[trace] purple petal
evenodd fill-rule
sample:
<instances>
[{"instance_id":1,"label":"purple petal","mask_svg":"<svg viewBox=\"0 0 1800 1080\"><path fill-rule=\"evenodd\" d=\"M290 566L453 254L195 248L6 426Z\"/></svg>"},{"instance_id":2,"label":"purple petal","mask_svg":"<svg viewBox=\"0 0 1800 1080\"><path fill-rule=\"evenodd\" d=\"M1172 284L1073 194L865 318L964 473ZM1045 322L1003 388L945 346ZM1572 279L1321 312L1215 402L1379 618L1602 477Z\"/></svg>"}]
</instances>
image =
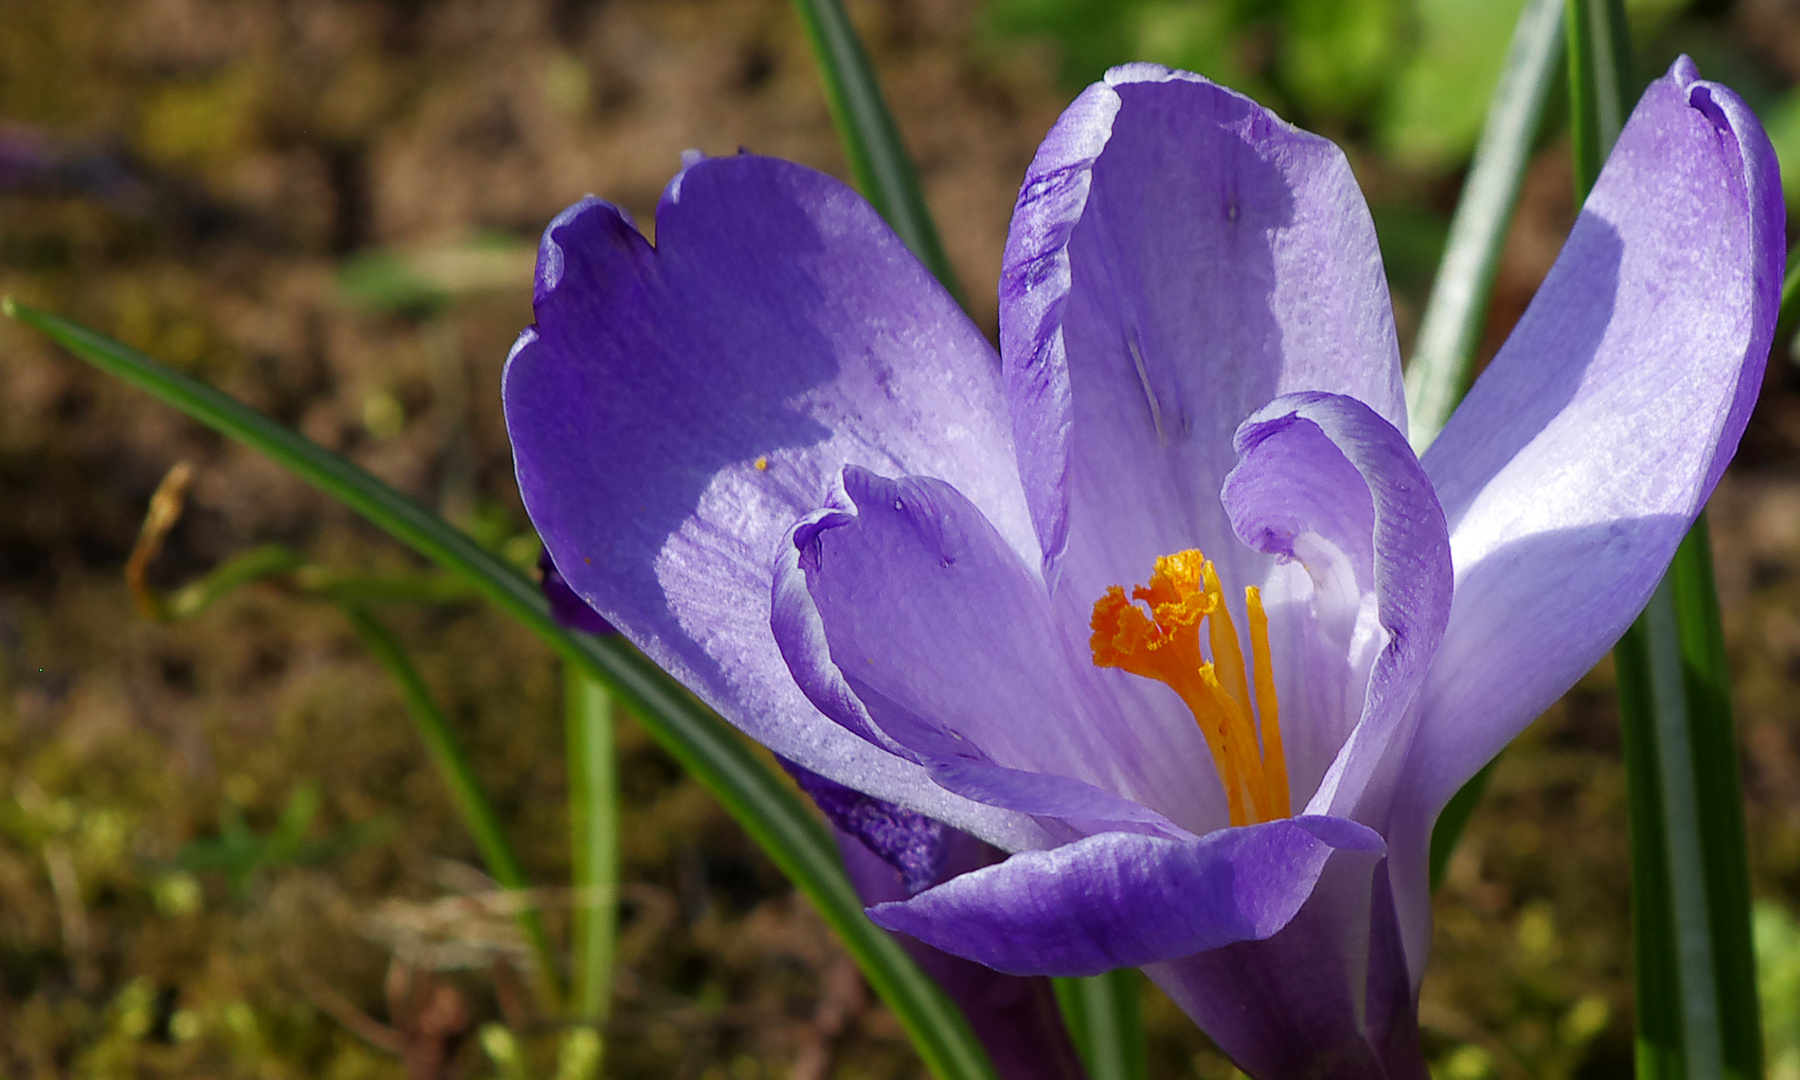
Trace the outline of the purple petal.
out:
<instances>
[{"instance_id":1,"label":"purple petal","mask_svg":"<svg viewBox=\"0 0 1800 1080\"><path fill-rule=\"evenodd\" d=\"M810 608L797 602L800 589L785 575L777 583L775 632L799 684L827 715L841 717L847 727L928 765L935 781L965 797L1028 814L1063 820L1083 832L1123 827L1186 834L1140 802L1146 775L1187 796L1195 786L1194 756L1171 760L1167 744L1151 755L1106 707L1089 682L1092 661L1069 657L1051 620L1048 597L1040 580L973 504L945 482L924 478L889 480L853 467L845 471L844 488L856 512L827 511L795 529L792 574L803 580ZM1204 754L1204 745L1191 719L1176 732L1175 753Z\"/></svg>"},{"instance_id":2,"label":"purple petal","mask_svg":"<svg viewBox=\"0 0 1800 1080\"><path fill-rule=\"evenodd\" d=\"M1307 392L1279 398L1245 422L1235 438L1241 461L1227 479L1221 496L1238 537L1260 552L1299 560L1315 583L1307 604L1288 604L1281 610L1291 651L1276 658L1292 692L1283 699L1283 733L1295 742L1294 793L1297 799L1311 791L1307 812L1351 816L1379 827L1385 824L1398 761L1405 755L1413 704L1444 631L1453 598L1450 552L1444 517L1427 478L1400 430L1359 401L1334 395ZM1328 595L1334 588L1374 600L1374 618L1385 638L1368 669L1345 668L1345 655L1355 655L1355 625L1346 639L1329 609L1345 606ZM1343 680L1366 671L1366 690L1353 682L1334 685L1337 701L1306 682L1331 664ZM1354 701L1354 729L1342 726L1348 718L1336 704ZM1315 792L1310 786L1327 753L1333 755Z\"/></svg>"},{"instance_id":3,"label":"purple petal","mask_svg":"<svg viewBox=\"0 0 1800 1080\"><path fill-rule=\"evenodd\" d=\"M1305 817L1225 830L1187 841L1124 833L1104 833L1050 850L1019 853L996 866L957 877L906 901L877 905L869 913L879 925L914 936L936 947L1010 974L1088 975L1184 957L1235 942L1266 939L1281 930L1305 902L1334 852L1353 852L1372 862L1383 851L1381 839L1368 828L1340 818Z\"/></svg>"},{"instance_id":4,"label":"purple petal","mask_svg":"<svg viewBox=\"0 0 1800 1080\"><path fill-rule=\"evenodd\" d=\"M563 626L597 635L615 634L616 630L601 616L586 604L569 586L566 580L558 571L547 549L540 554L538 566L541 575L540 584L554 618Z\"/></svg>"},{"instance_id":5,"label":"purple petal","mask_svg":"<svg viewBox=\"0 0 1800 1080\"><path fill-rule=\"evenodd\" d=\"M1011 976L936 949L902 933L895 935L905 949L957 1004L991 1057L1001 1080L1085 1080L1086 1075L1067 1032L1050 981L1042 976ZM853 837L838 829L836 835L849 877L865 905L901 900L916 892L882 857ZM948 857L941 880L999 861L1005 854L964 833L946 829Z\"/></svg>"},{"instance_id":6,"label":"purple petal","mask_svg":"<svg viewBox=\"0 0 1800 1080\"><path fill-rule=\"evenodd\" d=\"M946 859L947 827L924 815L843 786L787 760L776 759L825 815L839 835L855 840L858 846L878 858L905 888L905 895L912 895L941 879ZM865 904L877 902L857 884ZM895 897L884 895L878 899L887 900Z\"/></svg>"},{"instance_id":7,"label":"purple petal","mask_svg":"<svg viewBox=\"0 0 1800 1080\"><path fill-rule=\"evenodd\" d=\"M1408 769L1409 807L1396 811L1395 880L1414 964L1421 963L1430 920L1422 883L1430 822L1458 786L1604 655L1645 603L1738 442L1761 378L1777 312L1783 265L1784 217L1777 167L1766 136L1742 101L1725 87L1701 81L1685 57L1648 89L1626 126L1562 253L1519 325L1424 459L1451 523L1457 580L1455 605L1431 680L1422 695L1420 727Z\"/></svg>"},{"instance_id":8,"label":"purple petal","mask_svg":"<svg viewBox=\"0 0 1800 1080\"><path fill-rule=\"evenodd\" d=\"M1420 1054L1415 996L1399 934L1385 860L1337 858L1326 868L1300 912L1269 939L1236 943L1194 957L1148 967L1147 972L1245 1072L1258 1080L1285 1080L1292 1077L1330 1077L1334 1080L1425 1080L1428 1074Z\"/></svg>"},{"instance_id":9,"label":"purple petal","mask_svg":"<svg viewBox=\"0 0 1800 1080\"><path fill-rule=\"evenodd\" d=\"M790 163L746 155L697 161L672 182L658 211L658 246L653 250L618 209L594 199L578 203L549 225L540 254L536 326L522 335L507 364L504 397L522 495L547 547L575 592L734 724L783 755L834 779L996 837L1018 816L976 806L942 791L917 765L882 751L821 716L793 684L769 630L772 566L784 532L796 519L832 499L845 463L941 475L964 491L1022 552L1037 556L1017 477L996 358L975 328L862 199L837 181Z\"/></svg>"},{"instance_id":10,"label":"purple petal","mask_svg":"<svg viewBox=\"0 0 1800 1080\"><path fill-rule=\"evenodd\" d=\"M1259 581L1262 561L1236 546L1216 509L1216 491L1234 462L1230 437L1242 418L1286 391L1323 390L1349 394L1404 428L1404 408L1392 315L1371 219L1343 154L1327 140L1291 127L1248 99L1190 74L1138 63L1115 69L1076 100L1046 138L1024 180L1008 241L1001 286L1002 351L1027 496L1064 616L1083 634L1090 607L1109 585L1142 581L1155 557L1196 546L1216 560L1226 581Z\"/></svg>"}]
</instances>

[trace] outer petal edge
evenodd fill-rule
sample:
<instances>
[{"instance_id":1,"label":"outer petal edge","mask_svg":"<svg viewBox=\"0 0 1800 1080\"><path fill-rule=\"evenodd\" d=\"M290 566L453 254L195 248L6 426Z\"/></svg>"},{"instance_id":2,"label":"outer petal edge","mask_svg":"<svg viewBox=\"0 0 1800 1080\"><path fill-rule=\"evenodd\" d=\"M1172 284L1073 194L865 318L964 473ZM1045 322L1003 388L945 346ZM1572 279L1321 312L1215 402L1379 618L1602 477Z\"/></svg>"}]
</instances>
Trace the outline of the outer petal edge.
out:
<instances>
[{"instance_id":1,"label":"outer petal edge","mask_svg":"<svg viewBox=\"0 0 1800 1080\"><path fill-rule=\"evenodd\" d=\"M1096 835L1052 850L1017 854L1001 864L961 876L905 901L871 907L869 916L880 925L1006 973L1081 976L1184 957L1235 942L1264 939L1278 932L1301 908L1333 853L1351 852L1375 861L1386 851L1381 838L1369 828L1340 818L1306 817L1225 830L1186 842L1119 832Z\"/></svg>"}]
</instances>

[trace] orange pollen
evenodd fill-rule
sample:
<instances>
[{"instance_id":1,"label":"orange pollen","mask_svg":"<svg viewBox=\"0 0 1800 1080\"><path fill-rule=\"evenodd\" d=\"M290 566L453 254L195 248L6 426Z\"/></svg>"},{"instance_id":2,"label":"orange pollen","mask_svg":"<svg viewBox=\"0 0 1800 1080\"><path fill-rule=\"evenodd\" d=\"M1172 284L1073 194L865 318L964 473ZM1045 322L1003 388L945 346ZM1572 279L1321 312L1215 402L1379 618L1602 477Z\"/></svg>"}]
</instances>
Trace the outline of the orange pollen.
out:
<instances>
[{"instance_id":1,"label":"orange pollen","mask_svg":"<svg viewBox=\"0 0 1800 1080\"><path fill-rule=\"evenodd\" d=\"M1213 564L1200 551L1191 549L1158 558L1148 584L1133 589L1129 600L1122 586L1112 586L1093 606L1090 645L1095 666L1116 668L1169 685L1190 708L1205 738L1227 796L1232 826L1291 817L1289 790L1270 655L1267 619L1257 588L1246 587L1245 598L1251 643L1251 663L1248 672L1235 626ZM1204 623L1206 656L1201 648Z\"/></svg>"}]
</instances>

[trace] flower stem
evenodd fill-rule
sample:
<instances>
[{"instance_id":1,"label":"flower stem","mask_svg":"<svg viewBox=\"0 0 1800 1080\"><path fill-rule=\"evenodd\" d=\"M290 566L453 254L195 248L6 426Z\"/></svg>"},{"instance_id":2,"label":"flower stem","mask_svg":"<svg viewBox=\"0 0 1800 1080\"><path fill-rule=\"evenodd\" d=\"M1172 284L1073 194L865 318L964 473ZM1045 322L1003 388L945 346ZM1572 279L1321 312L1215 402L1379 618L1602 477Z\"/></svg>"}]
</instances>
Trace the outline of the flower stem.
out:
<instances>
[{"instance_id":1,"label":"flower stem","mask_svg":"<svg viewBox=\"0 0 1800 1080\"><path fill-rule=\"evenodd\" d=\"M609 1016L619 874L618 800L612 699L603 687L577 665L565 664L565 719L574 901L572 1005L576 1018L598 1028Z\"/></svg>"},{"instance_id":2,"label":"flower stem","mask_svg":"<svg viewBox=\"0 0 1800 1080\"><path fill-rule=\"evenodd\" d=\"M448 723L403 647L388 629L360 606L345 604L342 610L365 644L398 686L411 716L491 876L498 885L509 892L524 893L530 886L492 803ZM537 909L522 903L516 917L534 960L533 980L546 1010L555 1013L560 1000L555 956Z\"/></svg>"}]
</instances>

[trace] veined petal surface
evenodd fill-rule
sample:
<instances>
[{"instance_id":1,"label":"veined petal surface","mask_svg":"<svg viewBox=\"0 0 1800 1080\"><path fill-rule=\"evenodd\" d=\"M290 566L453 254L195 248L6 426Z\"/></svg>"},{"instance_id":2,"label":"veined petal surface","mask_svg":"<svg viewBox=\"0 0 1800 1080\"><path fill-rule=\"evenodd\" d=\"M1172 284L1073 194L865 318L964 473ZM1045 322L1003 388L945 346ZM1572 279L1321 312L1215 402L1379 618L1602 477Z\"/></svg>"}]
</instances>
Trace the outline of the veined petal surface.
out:
<instances>
[{"instance_id":1,"label":"veined petal surface","mask_svg":"<svg viewBox=\"0 0 1800 1080\"><path fill-rule=\"evenodd\" d=\"M1279 932L1302 907L1334 852L1355 852L1373 864L1384 848L1374 831L1343 819L1302 817L1222 831L1185 841L1127 833L1102 833L1051 850L1019 853L999 865L962 875L903 902L878 905L869 914L880 925L1007 973L1081 976L1179 958L1241 941L1266 939Z\"/></svg>"},{"instance_id":2,"label":"veined petal surface","mask_svg":"<svg viewBox=\"0 0 1800 1080\"><path fill-rule=\"evenodd\" d=\"M782 538L796 519L834 498L844 464L941 476L967 494L1025 558L1038 557L1013 460L997 360L972 324L861 198L834 179L788 162L745 155L697 161L675 178L659 206L654 249L618 209L595 199L576 204L549 226L540 252L535 326L524 333L508 361L503 390L521 492L544 541L573 590L655 660L751 736L811 770L1015 847L1040 841L1030 819L969 803L933 784L918 765L884 752L817 713L790 678L769 629L773 566Z\"/></svg>"},{"instance_id":3,"label":"veined petal surface","mask_svg":"<svg viewBox=\"0 0 1800 1080\"><path fill-rule=\"evenodd\" d=\"M1281 393L1310 389L1348 394L1404 429L1404 405L1391 308L1369 212L1342 153L1329 141L1288 125L1248 99L1191 74L1136 63L1115 69L1072 104L1043 142L1021 188L1005 254L1000 301L1002 352L1027 497L1065 618L1084 628L1088 607L1110 585L1137 581L1157 556L1196 546L1215 559L1225 580L1258 581L1261 561L1236 545L1217 506L1219 486L1234 463L1231 436L1242 419Z\"/></svg>"},{"instance_id":4,"label":"veined petal surface","mask_svg":"<svg viewBox=\"0 0 1800 1080\"><path fill-rule=\"evenodd\" d=\"M1438 648L1452 605L1451 555L1444 517L1428 480L1401 431L1361 401L1313 391L1280 397L1242 423L1235 440L1240 462L1227 479L1221 499L1237 537L1258 552L1299 562L1310 580L1299 589L1278 580L1282 603L1271 615L1271 646L1282 640L1277 670L1285 682L1283 736L1297 745L1292 769L1296 798L1308 798L1308 812L1352 817L1380 827L1385 821L1399 766L1412 735L1413 704ZM1354 603L1353 615L1336 610Z\"/></svg>"},{"instance_id":5,"label":"veined petal surface","mask_svg":"<svg viewBox=\"0 0 1800 1080\"><path fill-rule=\"evenodd\" d=\"M774 630L804 691L825 711L860 729L871 724L930 769L937 782L969 798L1068 823L1076 834L1123 827L1186 835L1152 807L1167 808L1192 823L1207 818L1195 801L1204 782L1193 767L1206 746L1192 719L1158 728L1154 716L1128 725L1095 686L1097 672L1088 656L1071 654L1051 618L1050 601L1036 567L1022 560L974 505L951 485L926 477L890 479L854 467L845 471L844 488L855 512L830 515L793 536L812 611L789 612L780 600ZM803 653L814 611L830 662Z\"/></svg>"}]
</instances>

